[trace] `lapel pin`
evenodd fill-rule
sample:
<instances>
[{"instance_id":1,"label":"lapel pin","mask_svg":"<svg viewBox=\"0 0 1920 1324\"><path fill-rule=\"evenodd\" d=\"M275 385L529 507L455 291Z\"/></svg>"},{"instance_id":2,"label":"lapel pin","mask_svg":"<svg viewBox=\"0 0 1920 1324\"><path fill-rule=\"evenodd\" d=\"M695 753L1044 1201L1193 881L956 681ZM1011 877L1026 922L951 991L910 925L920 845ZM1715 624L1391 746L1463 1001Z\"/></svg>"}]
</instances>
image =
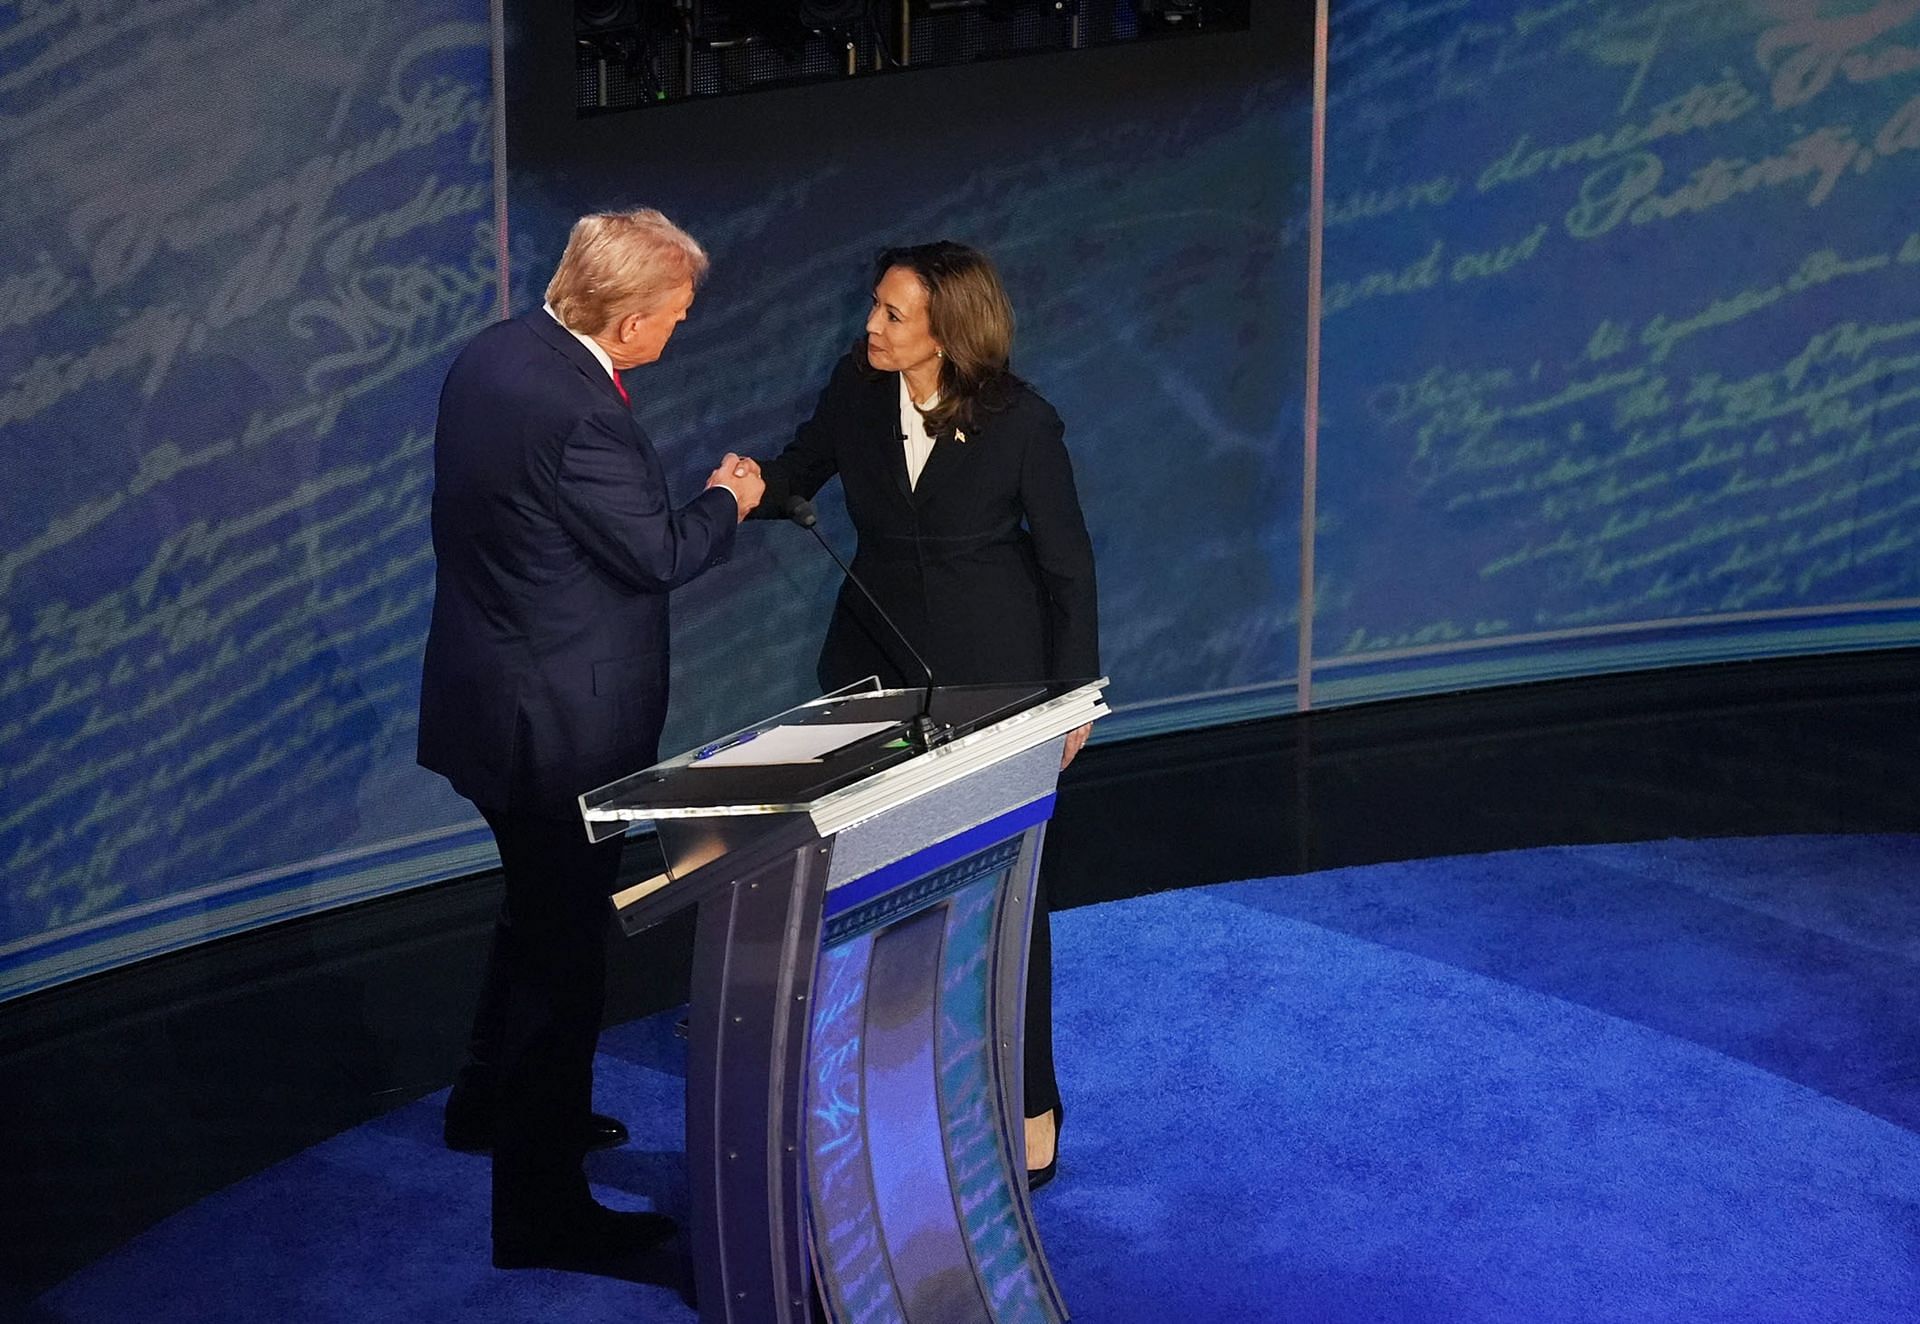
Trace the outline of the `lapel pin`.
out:
<instances>
[{"instance_id":1,"label":"lapel pin","mask_svg":"<svg viewBox=\"0 0 1920 1324\"><path fill-rule=\"evenodd\" d=\"M953 435L955 440L960 443L965 443L967 439L965 432L961 430L956 429Z\"/></svg>"}]
</instances>

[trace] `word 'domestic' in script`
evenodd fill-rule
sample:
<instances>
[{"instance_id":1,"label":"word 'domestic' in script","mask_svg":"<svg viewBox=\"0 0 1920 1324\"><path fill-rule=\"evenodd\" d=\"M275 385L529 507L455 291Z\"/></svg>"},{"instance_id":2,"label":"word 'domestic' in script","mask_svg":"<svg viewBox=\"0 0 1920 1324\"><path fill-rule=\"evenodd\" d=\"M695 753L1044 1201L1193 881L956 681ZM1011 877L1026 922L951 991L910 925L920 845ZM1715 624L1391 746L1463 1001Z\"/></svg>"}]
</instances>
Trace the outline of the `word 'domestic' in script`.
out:
<instances>
[{"instance_id":1,"label":"word 'domestic' in script","mask_svg":"<svg viewBox=\"0 0 1920 1324\"><path fill-rule=\"evenodd\" d=\"M1667 2L1646 4L1352 5L1333 42L1325 299L1321 653L1347 655L1690 618L1749 621L1920 595L1920 244L1920 6L1906 0L1867 4Z\"/></svg>"}]
</instances>

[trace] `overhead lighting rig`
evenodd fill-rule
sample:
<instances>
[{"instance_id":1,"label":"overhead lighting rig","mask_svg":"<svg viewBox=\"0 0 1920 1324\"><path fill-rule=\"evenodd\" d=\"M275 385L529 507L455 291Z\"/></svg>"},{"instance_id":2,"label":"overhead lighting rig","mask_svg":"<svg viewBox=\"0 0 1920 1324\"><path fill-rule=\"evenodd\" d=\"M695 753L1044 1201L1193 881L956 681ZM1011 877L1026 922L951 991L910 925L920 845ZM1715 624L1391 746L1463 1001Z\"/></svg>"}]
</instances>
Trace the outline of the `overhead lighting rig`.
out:
<instances>
[{"instance_id":1,"label":"overhead lighting rig","mask_svg":"<svg viewBox=\"0 0 1920 1324\"><path fill-rule=\"evenodd\" d=\"M576 108L582 115L808 82L834 81L891 70L946 66L1019 55L1072 50L1136 40L1249 27L1251 0L575 0Z\"/></svg>"}]
</instances>

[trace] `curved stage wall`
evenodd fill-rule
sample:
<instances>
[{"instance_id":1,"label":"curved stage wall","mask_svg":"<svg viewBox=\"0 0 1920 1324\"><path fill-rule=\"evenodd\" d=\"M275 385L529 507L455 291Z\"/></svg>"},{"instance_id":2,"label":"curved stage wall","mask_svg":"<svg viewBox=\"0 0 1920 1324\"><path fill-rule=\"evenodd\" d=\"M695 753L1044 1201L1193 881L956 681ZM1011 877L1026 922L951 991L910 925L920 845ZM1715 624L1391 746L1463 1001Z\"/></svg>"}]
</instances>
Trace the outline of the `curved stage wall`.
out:
<instances>
[{"instance_id":1,"label":"curved stage wall","mask_svg":"<svg viewBox=\"0 0 1920 1324\"><path fill-rule=\"evenodd\" d=\"M1314 705L1635 666L1920 640L1914 298L1920 243L1906 212L1920 140L1920 24L1903 4L1333 6L1319 434L1306 435L1311 6L1260 5L1255 32L879 78L575 122L565 6L510 6L507 196L496 195L488 13L476 0L417 0L402 8L248 1L237 7L0 12L0 220L17 242L0 259L0 411L9 473L0 504L0 997L265 921L484 867L491 850L467 807L411 763L414 686L431 582L424 514L434 391L451 351L498 308L496 207L510 203L510 304L534 302L568 219L584 207L644 201L667 208L711 245L717 271L667 359L642 375L641 408L689 491L720 450L777 446L859 324L868 257L882 243L948 233L998 255L1022 315L1019 366L1065 414L1101 562L1106 661L1120 709L1107 738ZM807 688L832 576L816 551L768 526L680 606L672 745L794 698ZM1299 592L1304 512L1313 592Z\"/></svg>"},{"instance_id":2,"label":"curved stage wall","mask_svg":"<svg viewBox=\"0 0 1920 1324\"><path fill-rule=\"evenodd\" d=\"M4 6L0 21L0 414L7 478L0 493L0 997L283 915L473 868L487 860L469 807L412 766L414 708L433 579L426 521L434 400L450 354L496 310L489 22L475 0L424 0L402 6L250 0L240 5Z\"/></svg>"},{"instance_id":3,"label":"curved stage wall","mask_svg":"<svg viewBox=\"0 0 1920 1324\"><path fill-rule=\"evenodd\" d=\"M1910 202L1920 181L1920 27L1913 4L1734 0L1713 4L1407 6L1357 2L1335 5L1328 125L1313 687L1315 701L1337 702L1627 667L1913 641L1920 612L1920 237Z\"/></svg>"}]
</instances>

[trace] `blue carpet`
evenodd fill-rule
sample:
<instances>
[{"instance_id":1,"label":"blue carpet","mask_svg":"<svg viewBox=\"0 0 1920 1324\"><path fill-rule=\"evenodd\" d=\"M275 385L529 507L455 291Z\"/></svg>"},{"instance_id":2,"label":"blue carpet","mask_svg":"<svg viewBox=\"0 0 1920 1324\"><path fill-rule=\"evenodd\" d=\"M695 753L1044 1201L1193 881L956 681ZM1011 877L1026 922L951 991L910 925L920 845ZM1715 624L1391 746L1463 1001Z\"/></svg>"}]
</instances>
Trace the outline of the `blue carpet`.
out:
<instances>
[{"instance_id":1,"label":"blue carpet","mask_svg":"<svg viewBox=\"0 0 1920 1324\"><path fill-rule=\"evenodd\" d=\"M1060 1180L1035 1201L1054 1271L1077 1318L1097 1324L1231 1321L1392 1322L1699 1321L1866 1324L1920 1317L1920 838L1891 836L1690 842L1532 851L1336 871L1159 895L1058 915L1056 1020L1068 1116ZM438 1096L334 1139L186 1210L43 1297L47 1317L71 1321L694 1320L670 1290L548 1272L497 1273L486 1266L486 1162L438 1147ZM596 1101L633 1124L634 1145L591 1159L600 1198L627 1207L685 1208L680 1156L682 1046L660 1016L604 1036Z\"/></svg>"}]
</instances>

